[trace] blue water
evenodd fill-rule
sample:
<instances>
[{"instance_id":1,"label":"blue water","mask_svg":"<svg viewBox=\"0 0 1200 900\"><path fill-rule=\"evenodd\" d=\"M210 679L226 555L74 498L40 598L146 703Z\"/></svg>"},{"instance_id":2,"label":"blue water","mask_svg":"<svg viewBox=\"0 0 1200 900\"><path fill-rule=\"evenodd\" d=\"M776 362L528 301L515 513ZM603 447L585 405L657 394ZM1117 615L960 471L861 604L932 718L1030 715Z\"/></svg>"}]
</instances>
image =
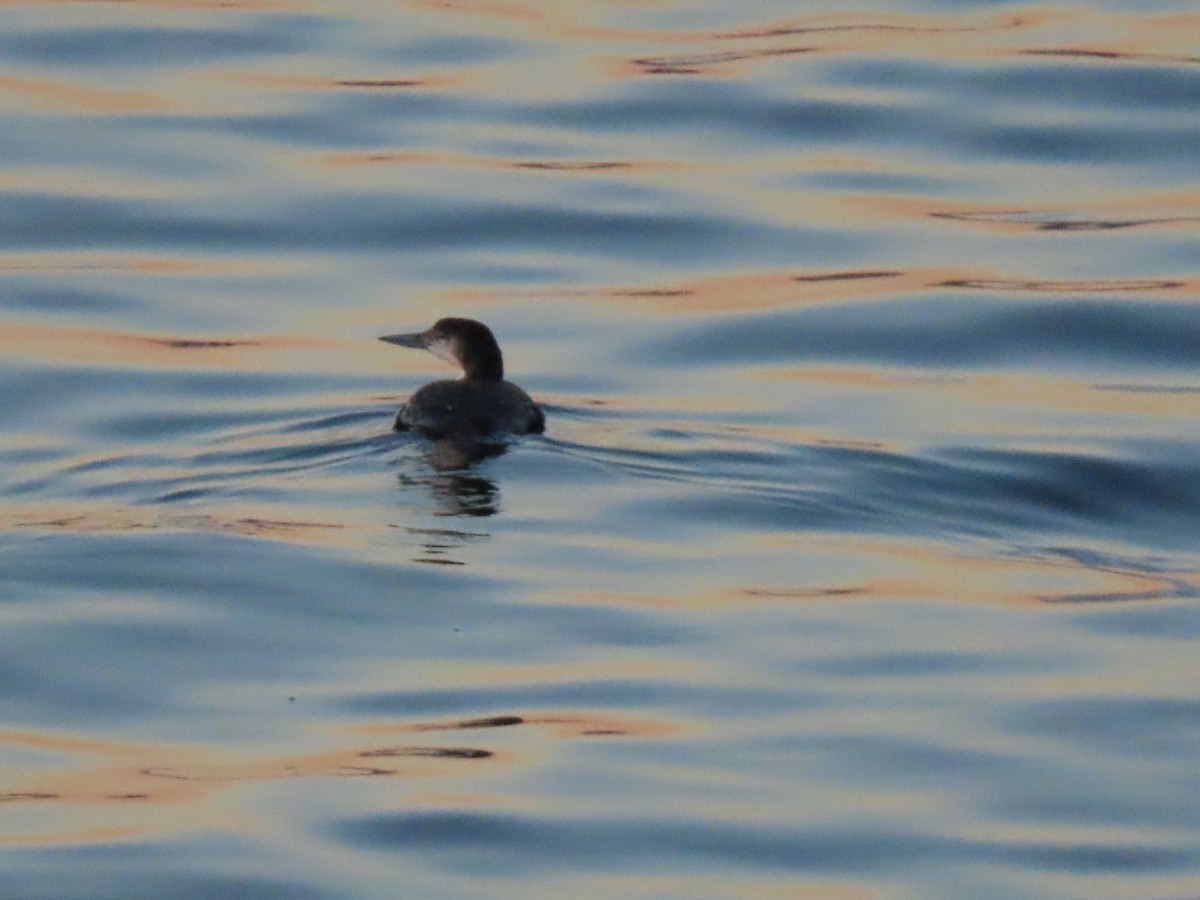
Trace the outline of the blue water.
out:
<instances>
[{"instance_id":1,"label":"blue water","mask_svg":"<svg viewBox=\"0 0 1200 900\"><path fill-rule=\"evenodd\" d=\"M1197 899L1200 877L1200 16L1185 2L1048 4L879 0L870 4L563 2L146 3L6 3L0 14L0 895L25 898L735 897ZM449 368L432 356L375 341L446 315L480 317L499 335L510 376L545 406L548 430L483 459L389 430L402 399Z\"/></svg>"}]
</instances>

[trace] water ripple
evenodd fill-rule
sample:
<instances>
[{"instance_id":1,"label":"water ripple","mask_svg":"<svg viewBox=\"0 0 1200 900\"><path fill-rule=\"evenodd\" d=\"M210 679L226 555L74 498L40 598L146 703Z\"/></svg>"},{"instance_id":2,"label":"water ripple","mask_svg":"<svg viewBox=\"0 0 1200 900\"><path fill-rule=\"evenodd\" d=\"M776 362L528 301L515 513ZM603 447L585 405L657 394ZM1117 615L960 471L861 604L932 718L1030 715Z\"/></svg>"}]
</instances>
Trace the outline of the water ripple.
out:
<instances>
[{"instance_id":1,"label":"water ripple","mask_svg":"<svg viewBox=\"0 0 1200 900\"><path fill-rule=\"evenodd\" d=\"M1195 641L1200 635L1200 289L1196 13L1177 1L1063 6L880 0L869 9L798 9L796 3L328 3L0 3L0 784L0 861L7 893L23 897L395 897L621 896L1006 897L1103 900L1192 897L1199 867ZM391 431L395 408L424 382L454 375L442 361L375 340L453 314L487 320L504 346L506 372L546 408L547 433L479 450Z\"/></svg>"}]
</instances>

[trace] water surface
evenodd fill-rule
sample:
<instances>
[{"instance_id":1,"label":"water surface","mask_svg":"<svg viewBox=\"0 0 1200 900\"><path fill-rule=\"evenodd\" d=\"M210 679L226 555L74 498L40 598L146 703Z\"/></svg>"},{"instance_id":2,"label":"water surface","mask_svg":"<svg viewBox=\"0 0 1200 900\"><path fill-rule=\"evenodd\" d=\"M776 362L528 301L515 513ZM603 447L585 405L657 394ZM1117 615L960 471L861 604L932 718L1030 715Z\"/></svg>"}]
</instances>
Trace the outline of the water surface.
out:
<instances>
[{"instance_id":1,"label":"water surface","mask_svg":"<svg viewBox=\"0 0 1200 900\"><path fill-rule=\"evenodd\" d=\"M447 897L1194 898L1200 895L1200 662L1200 116L1200 19L1187 2L1030 4L883 0L854 7L774 2L10 3L0 11L0 761L0 887L15 897ZM485 319L501 338L510 375L546 406L548 431L480 460L389 430L398 403L447 369L436 358L374 341L451 314Z\"/></svg>"}]
</instances>

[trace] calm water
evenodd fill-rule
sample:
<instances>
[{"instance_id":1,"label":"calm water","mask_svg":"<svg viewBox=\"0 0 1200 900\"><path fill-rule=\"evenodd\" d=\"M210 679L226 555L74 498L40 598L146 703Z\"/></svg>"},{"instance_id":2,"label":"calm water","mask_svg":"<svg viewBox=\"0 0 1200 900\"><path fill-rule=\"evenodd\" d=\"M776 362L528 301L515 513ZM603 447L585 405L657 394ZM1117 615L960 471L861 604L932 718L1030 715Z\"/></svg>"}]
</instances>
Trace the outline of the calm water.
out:
<instances>
[{"instance_id":1,"label":"calm water","mask_svg":"<svg viewBox=\"0 0 1200 900\"><path fill-rule=\"evenodd\" d=\"M880 0L863 4L620 0L18 3L0 5L0 888L9 898L778 897L830 900L1200 898L1200 19L1193 2ZM548 431L480 462L388 430L399 402L448 369L434 357L374 340L451 314L484 318L500 336L512 377L547 406Z\"/></svg>"}]
</instances>

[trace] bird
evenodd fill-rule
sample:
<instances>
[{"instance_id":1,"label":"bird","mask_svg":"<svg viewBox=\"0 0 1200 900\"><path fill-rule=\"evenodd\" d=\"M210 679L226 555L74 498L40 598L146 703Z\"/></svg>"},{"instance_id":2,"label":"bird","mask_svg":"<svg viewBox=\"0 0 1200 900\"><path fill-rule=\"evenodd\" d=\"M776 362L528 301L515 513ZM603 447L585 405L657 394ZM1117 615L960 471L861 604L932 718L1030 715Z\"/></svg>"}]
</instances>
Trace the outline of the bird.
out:
<instances>
[{"instance_id":1,"label":"bird","mask_svg":"<svg viewBox=\"0 0 1200 900\"><path fill-rule=\"evenodd\" d=\"M472 319L449 317L442 318L426 331L380 336L381 341L408 348L424 349L462 369L461 379L436 381L422 387L400 408L393 425L394 430L415 432L434 439L447 438L472 441L497 441L511 435L542 434L545 428L545 414L525 391L511 382L505 380L502 353L492 331L483 323Z\"/></svg>"}]
</instances>

